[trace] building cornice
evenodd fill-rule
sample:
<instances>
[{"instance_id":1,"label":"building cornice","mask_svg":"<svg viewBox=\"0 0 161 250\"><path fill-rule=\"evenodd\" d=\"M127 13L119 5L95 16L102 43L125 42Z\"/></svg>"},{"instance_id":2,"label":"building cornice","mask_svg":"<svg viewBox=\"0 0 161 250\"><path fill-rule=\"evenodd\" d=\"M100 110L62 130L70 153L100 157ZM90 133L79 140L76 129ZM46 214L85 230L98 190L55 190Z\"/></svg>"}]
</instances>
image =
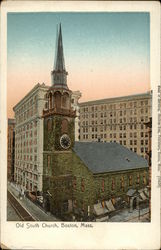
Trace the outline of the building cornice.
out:
<instances>
[{"instance_id":1,"label":"building cornice","mask_svg":"<svg viewBox=\"0 0 161 250\"><path fill-rule=\"evenodd\" d=\"M149 91L145 93L141 93L133 95L126 96L116 97L102 99L90 101L84 102L79 103L79 106L82 107L88 105L96 105L100 104L111 103L115 101L118 102L123 101L132 100L137 99L135 100L142 98L150 98L151 96L151 91Z\"/></svg>"},{"instance_id":2,"label":"building cornice","mask_svg":"<svg viewBox=\"0 0 161 250\"><path fill-rule=\"evenodd\" d=\"M13 107L14 112L15 111L17 107L21 104L22 104L28 99L26 98L30 98L32 94L33 94L40 89L47 90L51 87L49 86L48 86L43 83L41 84L40 83L36 84L23 98Z\"/></svg>"}]
</instances>

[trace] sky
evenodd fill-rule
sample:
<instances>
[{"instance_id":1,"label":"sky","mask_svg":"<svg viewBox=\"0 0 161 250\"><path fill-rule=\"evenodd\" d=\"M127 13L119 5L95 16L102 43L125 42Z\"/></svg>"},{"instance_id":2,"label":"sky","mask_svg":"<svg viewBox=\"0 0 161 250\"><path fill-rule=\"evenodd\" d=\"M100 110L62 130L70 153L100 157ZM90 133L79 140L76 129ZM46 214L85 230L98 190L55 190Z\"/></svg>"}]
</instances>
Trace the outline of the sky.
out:
<instances>
[{"instance_id":1,"label":"sky","mask_svg":"<svg viewBox=\"0 0 161 250\"><path fill-rule=\"evenodd\" d=\"M66 70L68 71L68 87L73 91L80 90L82 94L80 102L105 98L128 95L146 92L150 90L150 17L148 13L138 12L125 13L121 12L90 12L86 13L58 12L44 12L40 13L8 13L7 20L7 95L8 117L14 117L13 108L38 82L51 86L51 70L53 69L55 52L57 24L61 23L62 27L63 44Z\"/></svg>"}]
</instances>

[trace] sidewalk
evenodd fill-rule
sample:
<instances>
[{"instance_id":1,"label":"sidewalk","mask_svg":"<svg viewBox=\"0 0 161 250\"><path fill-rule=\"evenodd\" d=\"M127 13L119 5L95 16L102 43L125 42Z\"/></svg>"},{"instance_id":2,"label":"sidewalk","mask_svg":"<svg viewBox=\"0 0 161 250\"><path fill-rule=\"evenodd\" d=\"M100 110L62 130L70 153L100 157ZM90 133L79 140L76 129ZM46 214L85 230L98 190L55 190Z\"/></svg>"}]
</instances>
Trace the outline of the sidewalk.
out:
<instances>
[{"instance_id":1,"label":"sidewalk","mask_svg":"<svg viewBox=\"0 0 161 250\"><path fill-rule=\"evenodd\" d=\"M130 221L133 222L146 221L142 218L144 218L146 214L146 220L147 222L148 220L147 216L148 217L147 213L148 215L149 211L149 208L145 208L140 210L140 220L139 219L139 210L137 209L136 209L131 212L129 212L129 209L126 209L121 211L117 214L109 219L108 221L111 222L126 222Z\"/></svg>"},{"instance_id":2,"label":"sidewalk","mask_svg":"<svg viewBox=\"0 0 161 250\"><path fill-rule=\"evenodd\" d=\"M17 199L22 206L34 217L36 221L61 221L54 216L48 213L47 213L37 206L31 201L27 198L25 197L21 199L23 200L21 200L17 197L19 196L19 192L18 188L13 185L9 184L8 185L8 191L10 191Z\"/></svg>"}]
</instances>

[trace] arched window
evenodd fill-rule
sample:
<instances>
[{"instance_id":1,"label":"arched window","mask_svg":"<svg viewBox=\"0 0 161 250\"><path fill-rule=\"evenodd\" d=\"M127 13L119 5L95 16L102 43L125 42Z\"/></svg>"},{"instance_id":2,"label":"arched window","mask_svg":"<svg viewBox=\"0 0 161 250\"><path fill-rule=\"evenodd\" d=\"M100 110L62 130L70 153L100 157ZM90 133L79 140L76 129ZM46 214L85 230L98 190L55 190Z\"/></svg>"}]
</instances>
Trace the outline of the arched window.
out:
<instances>
[{"instance_id":1,"label":"arched window","mask_svg":"<svg viewBox=\"0 0 161 250\"><path fill-rule=\"evenodd\" d=\"M140 177L138 172L137 177L137 183L138 185L140 181Z\"/></svg>"},{"instance_id":2,"label":"arched window","mask_svg":"<svg viewBox=\"0 0 161 250\"><path fill-rule=\"evenodd\" d=\"M76 187L76 177L74 175L73 182L73 188L75 191Z\"/></svg>"},{"instance_id":3,"label":"arched window","mask_svg":"<svg viewBox=\"0 0 161 250\"><path fill-rule=\"evenodd\" d=\"M104 192L104 178L102 181L102 192Z\"/></svg>"},{"instance_id":4,"label":"arched window","mask_svg":"<svg viewBox=\"0 0 161 250\"><path fill-rule=\"evenodd\" d=\"M115 188L115 182L113 177L112 182L112 190L116 189Z\"/></svg>"},{"instance_id":5,"label":"arched window","mask_svg":"<svg viewBox=\"0 0 161 250\"><path fill-rule=\"evenodd\" d=\"M64 93L62 99L62 106L66 108L69 108L69 94L68 93Z\"/></svg>"},{"instance_id":6,"label":"arched window","mask_svg":"<svg viewBox=\"0 0 161 250\"><path fill-rule=\"evenodd\" d=\"M52 127L52 121L53 120L49 119L47 121L47 127L48 131L51 131Z\"/></svg>"},{"instance_id":7,"label":"arched window","mask_svg":"<svg viewBox=\"0 0 161 250\"><path fill-rule=\"evenodd\" d=\"M146 185L146 175L144 171L143 180L143 184Z\"/></svg>"},{"instance_id":8,"label":"arched window","mask_svg":"<svg viewBox=\"0 0 161 250\"><path fill-rule=\"evenodd\" d=\"M61 108L61 93L57 91L57 92L54 93L54 97L55 103L56 108Z\"/></svg>"},{"instance_id":9,"label":"arched window","mask_svg":"<svg viewBox=\"0 0 161 250\"><path fill-rule=\"evenodd\" d=\"M124 189L124 177L122 175L121 180L121 187L123 191Z\"/></svg>"},{"instance_id":10,"label":"arched window","mask_svg":"<svg viewBox=\"0 0 161 250\"><path fill-rule=\"evenodd\" d=\"M85 189L84 180L82 177L81 184L81 189L83 193Z\"/></svg>"},{"instance_id":11,"label":"arched window","mask_svg":"<svg viewBox=\"0 0 161 250\"><path fill-rule=\"evenodd\" d=\"M62 133L67 133L68 131L68 121L69 120L65 119L63 121L62 119L61 130Z\"/></svg>"},{"instance_id":12,"label":"arched window","mask_svg":"<svg viewBox=\"0 0 161 250\"><path fill-rule=\"evenodd\" d=\"M130 174L129 179L129 186L133 185L132 184L132 176Z\"/></svg>"}]
</instances>

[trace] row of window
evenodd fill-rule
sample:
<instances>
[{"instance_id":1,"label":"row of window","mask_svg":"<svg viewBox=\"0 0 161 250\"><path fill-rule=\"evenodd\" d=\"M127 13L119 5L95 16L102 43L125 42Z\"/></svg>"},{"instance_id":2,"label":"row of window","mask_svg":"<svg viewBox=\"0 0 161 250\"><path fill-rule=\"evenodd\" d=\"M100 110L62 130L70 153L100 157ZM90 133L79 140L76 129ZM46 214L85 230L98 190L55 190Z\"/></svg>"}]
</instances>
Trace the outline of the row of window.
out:
<instances>
[{"instance_id":1,"label":"row of window","mask_svg":"<svg viewBox=\"0 0 161 250\"><path fill-rule=\"evenodd\" d=\"M142 114L140 115L146 114L144 115L148 114L148 108L144 108L146 109L140 109L130 110L116 111L118 112L114 111L114 112L111 111L107 113L108 112L101 113L103 112L99 113L90 113L86 114L88 113L84 114L84 113L79 114L83 117L82 118L88 117L91 118L89 117L93 118L102 117L100 118L106 117L110 118L111 117L115 117L117 116L118 118L124 116L128 115L132 116L134 115L138 115Z\"/></svg>"},{"instance_id":2,"label":"row of window","mask_svg":"<svg viewBox=\"0 0 161 250\"><path fill-rule=\"evenodd\" d=\"M17 148L21 148L26 146L27 148L30 144L30 146L33 145L37 145L37 138L33 139L27 140L22 143L23 142L17 143L16 141L15 147Z\"/></svg>"},{"instance_id":3,"label":"row of window","mask_svg":"<svg viewBox=\"0 0 161 250\"><path fill-rule=\"evenodd\" d=\"M83 112L87 112L91 111L93 112L99 110L113 109L120 108L120 109L129 107L130 108L134 108L142 106L146 105L145 106L149 105L148 104L148 100L140 100L142 101L126 102L127 103L111 104L97 105L90 107L82 107L81 110Z\"/></svg>"},{"instance_id":4,"label":"row of window","mask_svg":"<svg viewBox=\"0 0 161 250\"><path fill-rule=\"evenodd\" d=\"M37 161L37 155L32 156L34 155L23 155L23 157L18 154L19 155L16 155L15 159L18 160L30 161L34 160L32 161Z\"/></svg>"},{"instance_id":5,"label":"row of window","mask_svg":"<svg viewBox=\"0 0 161 250\"><path fill-rule=\"evenodd\" d=\"M35 95L35 96L30 99L31 100L26 101L26 103L21 106L16 112L16 115L20 114L30 107L34 104L36 103L37 99L37 95Z\"/></svg>"},{"instance_id":6,"label":"row of window","mask_svg":"<svg viewBox=\"0 0 161 250\"><path fill-rule=\"evenodd\" d=\"M131 174L128 178L128 185L131 186L134 184L139 184L142 180L142 182L145 186L147 183L145 182L147 182L146 178L146 174L144 173L142 177L141 177L139 173L138 173L136 178L133 178ZM120 179L120 188L124 189L125 185L127 185L127 183L124 178L123 175ZM114 190L115 190L116 186L117 186L116 179L114 178L112 178L111 183L111 189ZM81 191L84 192L85 190L85 181L82 177L81 182ZM101 191L104 192L105 190L105 182L104 178L101 182ZM76 190L77 188L77 181L76 177L74 177L73 182L73 189ZM118 183L118 180L117 181Z\"/></svg>"},{"instance_id":7,"label":"row of window","mask_svg":"<svg viewBox=\"0 0 161 250\"><path fill-rule=\"evenodd\" d=\"M119 118L115 119L117 118L111 119L113 118L108 118L108 121L107 118L103 120L104 119L100 119L100 120L102 124L116 123L120 124L118 123L131 123L148 122L149 119L148 116L143 116L139 117L130 117L127 119L126 117L118 119ZM86 119L90 118L88 115L88 114L82 116L83 120L85 118L88 118ZM83 121L82 123L83 125L87 125L88 124L88 121ZM98 120L92 120L91 123L92 121L94 125L94 123L96 123L96 125ZM96 116L94 117L95 116L91 117L94 119L94 118L98 118ZM102 116L101 118L103 118ZM89 123L90 125L90 121Z\"/></svg>"},{"instance_id":8,"label":"row of window","mask_svg":"<svg viewBox=\"0 0 161 250\"><path fill-rule=\"evenodd\" d=\"M15 167L15 171L18 171L18 169L22 168L23 169L27 169L29 171L38 171L38 167L35 163L34 165L32 164L24 164L23 162L23 164L20 162L16 162L17 167ZM19 168L18 167L19 164Z\"/></svg>"},{"instance_id":9,"label":"row of window","mask_svg":"<svg viewBox=\"0 0 161 250\"><path fill-rule=\"evenodd\" d=\"M22 132L27 131L25 130L30 130L30 129L38 127L37 126L37 121L34 121L29 123L25 125L24 125L19 128L16 129L15 134L19 134L18 135Z\"/></svg>"},{"instance_id":10,"label":"row of window","mask_svg":"<svg viewBox=\"0 0 161 250\"><path fill-rule=\"evenodd\" d=\"M101 133L100 136L101 138L108 138L108 134L109 136L109 138L118 138L116 137L123 138L136 138L141 137L142 138L148 138L148 132L140 132L140 133L140 137L139 135L139 133L133 132L135 133L112 133L114 134L110 133L111 134L104 133L105 134ZM95 134L90 135L86 134L83 134L83 139L91 138L93 139L99 137L99 135L97 133ZM141 145L146 144L146 145L148 144L148 140L146 139L145 139L145 143L144 140L141 140ZM88 133L88 129L86 129L82 131L85 133ZM97 129L96 129L91 132L98 132L97 131ZM103 132L103 130L101 131Z\"/></svg>"},{"instance_id":11,"label":"row of window","mask_svg":"<svg viewBox=\"0 0 161 250\"><path fill-rule=\"evenodd\" d=\"M20 135L16 137L16 142L22 141L26 139L26 138L30 138L38 136L37 135L37 130L33 130L32 132L32 130L29 132L27 132Z\"/></svg>"},{"instance_id":12,"label":"row of window","mask_svg":"<svg viewBox=\"0 0 161 250\"><path fill-rule=\"evenodd\" d=\"M26 148L27 147L21 148L19 150L19 146L17 150L16 148L15 154L15 158L18 154L27 153L34 153L32 152L37 153L37 147L31 147L33 146Z\"/></svg>"},{"instance_id":13,"label":"row of window","mask_svg":"<svg viewBox=\"0 0 161 250\"><path fill-rule=\"evenodd\" d=\"M32 191L37 191L37 183L33 182L29 181L31 180L26 179L26 187L24 181L20 175L15 174L15 177L14 178L17 184L19 184L25 186L27 190Z\"/></svg>"}]
</instances>

